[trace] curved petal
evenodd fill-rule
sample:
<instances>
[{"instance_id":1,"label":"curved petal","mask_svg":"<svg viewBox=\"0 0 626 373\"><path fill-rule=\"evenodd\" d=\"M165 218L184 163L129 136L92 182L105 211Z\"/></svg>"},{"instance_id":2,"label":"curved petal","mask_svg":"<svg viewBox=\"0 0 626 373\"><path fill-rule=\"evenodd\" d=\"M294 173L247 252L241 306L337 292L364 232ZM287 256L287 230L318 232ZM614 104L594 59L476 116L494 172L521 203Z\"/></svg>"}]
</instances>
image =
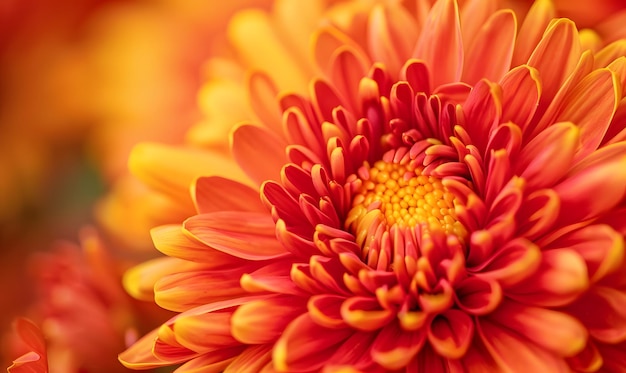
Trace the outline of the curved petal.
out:
<instances>
[{"instance_id":1,"label":"curved petal","mask_svg":"<svg viewBox=\"0 0 626 373\"><path fill-rule=\"evenodd\" d=\"M152 188L169 196L181 204L191 207L190 188L194 180L201 176L222 175L235 180L248 180L245 175L227 155L213 151L170 146L153 143L143 143L135 146L129 157L129 168L134 175Z\"/></svg>"},{"instance_id":2,"label":"curved petal","mask_svg":"<svg viewBox=\"0 0 626 373\"><path fill-rule=\"evenodd\" d=\"M515 332L531 341L538 346L559 356L572 357L579 353L586 346L588 334L584 325L574 317L564 312L552 310L545 308L528 306L524 304L508 301L502 303L497 310L488 316L489 321L498 324L502 327Z\"/></svg>"},{"instance_id":3,"label":"curved petal","mask_svg":"<svg viewBox=\"0 0 626 373\"><path fill-rule=\"evenodd\" d=\"M425 25L417 43L416 49L413 55L417 58L425 61L430 70L430 82L436 87L448 83L460 81L463 65L463 47L461 37L461 31L457 2L452 0L444 0L436 3L431 10Z\"/></svg>"},{"instance_id":4,"label":"curved petal","mask_svg":"<svg viewBox=\"0 0 626 373\"><path fill-rule=\"evenodd\" d=\"M453 359L457 359L463 356L467 351L473 338L474 328L474 320L464 312L454 309L450 309L434 318L428 330L428 340L437 353L447 358Z\"/></svg>"},{"instance_id":5,"label":"curved petal","mask_svg":"<svg viewBox=\"0 0 626 373\"><path fill-rule=\"evenodd\" d=\"M339 345L355 333L351 328L335 329L329 329L321 326L315 323L307 312L290 323L274 346L273 355L274 367L280 371L316 371L326 364L332 356Z\"/></svg>"},{"instance_id":6,"label":"curved petal","mask_svg":"<svg viewBox=\"0 0 626 373\"><path fill-rule=\"evenodd\" d=\"M534 274L507 291L507 295L512 298L523 302L527 304L543 306L561 306L570 303L584 292L589 286L589 279L584 259L576 252L569 249L550 249L542 252L541 264Z\"/></svg>"},{"instance_id":7,"label":"curved petal","mask_svg":"<svg viewBox=\"0 0 626 373\"><path fill-rule=\"evenodd\" d=\"M426 335L423 330L417 331L405 331L397 322L393 322L382 329L372 347L372 358L380 365L389 370L396 370L407 366L415 357L422 348L426 340Z\"/></svg>"},{"instance_id":8,"label":"curved petal","mask_svg":"<svg viewBox=\"0 0 626 373\"><path fill-rule=\"evenodd\" d=\"M553 186L557 182L565 175L572 162L575 154L579 147L579 138L580 132L579 127L570 122L553 124L534 138L525 146L520 153L516 168L516 175L519 175L526 180L526 186L532 190Z\"/></svg>"},{"instance_id":9,"label":"curved petal","mask_svg":"<svg viewBox=\"0 0 626 373\"><path fill-rule=\"evenodd\" d=\"M467 52L468 52L464 62L463 81L472 85L484 78L493 81L498 81L510 68L515 42L517 28L515 14L510 10L501 10L492 14L492 15L482 27Z\"/></svg>"},{"instance_id":10,"label":"curved petal","mask_svg":"<svg viewBox=\"0 0 626 373\"><path fill-rule=\"evenodd\" d=\"M595 286L568 308L568 311L580 320L587 328L591 336L600 341L607 343L617 343L626 340L626 294L621 290L608 287Z\"/></svg>"},{"instance_id":11,"label":"curved petal","mask_svg":"<svg viewBox=\"0 0 626 373\"><path fill-rule=\"evenodd\" d=\"M239 342L247 344L262 344L275 342L282 333L286 326L294 319L305 312L305 301L302 297L286 296L276 296L249 302L240 306L234 313L231 320L231 326L232 334Z\"/></svg>"},{"instance_id":12,"label":"curved petal","mask_svg":"<svg viewBox=\"0 0 626 373\"><path fill-rule=\"evenodd\" d=\"M40 329L31 321L25 318L17 318L13 323L13 329L28 351L14 360L12 365L7 368L7 372L14 373L48 373L48 364L44 337Z\"/></svg>"},{"instance_id":13,"label":"curved petal","mask_svg":"<svg viewBox=\"0 0 626 373\"><path fill-rule=\"evenodd\" d=\"M536 69L527 65L522 65L514 68L505 75L500 82L503 91L502 104L503 109L502 122L510 121L516 124L523 130L528 126L536 111L542 92L541 80Z\"/></svg>"},{"instance_id":14,"label":"curved petal","mask_svg":"<svg viewBox=\"0 0 626 373\"><path fill-rule=\"evenodd\" d=\"M268 214L248 212L218 212L208 214L197 215L186 220L183 224L183 228L194 238L211 248L236 257L251 260L266 260L289 255L275 237L275 224Z\"/></svg>"},{"instance_id":15,"label":"curved petal","mask_svg":"<svg viewBox=\"0 0 626 373\"><path fill-rule=\"evenodd\" d=\"M196 209L199 214L221 211L245 211L262 212L267 211L260 201L259 191L236 181L222 177L215 176L211 177L199 177L192 186L192 195Z\"/></svg>"},{"instance_id":16,"label":"curved petal","mask_svg":"<svg viewBox=\"0 0 626 373\"><path fill-rule=\"evenodd\" d=\"M622 172L626 167L626 155L617 153L599 162L593 162L584 167L577 168L576 172L559 184L554 188L561 200L561 209L558 222L563 225L573 222L580 222L600 215L616 206L626 196L626 172Z\"/></svg>"},{"instance_id":17,"label":"curved petal","mask_svg":"<svg viewBox=\"0 0 626 373\"><path fill-rule=\"evenodd\" d=\"M550 352L539 347L524 337L500 324L492 322L486 319L481 319L477 324L477 329L482 341L493 358L498 364L502 370L515 372L520 367L524 367L525 371L534 372L570 373L570 369L563 359Z\"/></svg>"},{"instance_id":18,"label":"curved petal","mask_svg":"<svg viewBox=\"0 0 626 373\"><path fill-rule=\"evenodd\" d=\"M550 248L565 248L577 252L585 261L591 282L597 282L609 274L619 269L625 255L625 248L623 236L608 225L589 225L559 238L550 244Z\"/></svg>"},{"instance_id":19,"label":"curved petal","mask_svg":"<svg viewBox=\"0 0 626 373\"><path fill-rule=\"evenodd\" d=\"M484 315L490 313L499 305L502 300L502 290L498 283L494 280L485 279L480 277L468 277L458 284L455 288L455 301L459 308L464 311L473 315Z\"/></svg>"},{"instance_id":20,"label":"curved petal","mask_svg":"<svg viewBox=\"0 0 626 373\"><path fill-rule=\"evenodd\" d=\"M150 232L154 245L157 250L170 257L178 258L194 262L201 263L203 268L209 268L218 269L228 267L239 266L243 264L241 259L232 256L210 248L185 234L180 224L172 224L153 228Z\"/></svg>"},{"instance_id":21,"label":"curved petal","mask_svg":"<svg viewBox=\"0 0 626 373\"><path fill-rule=\"evenodd\" d=\"M283 165L287 164L286 150L287 143L269 130L265 128L244 123L235 127L231 133L231 146L233 156L239 166L257 185L261 185L265 180L280 180L280 171Z\"/></svg>"},{"instance_id":22,"label":"curved petal","mask_svg":"<svg viewBox=\"0 0 626 373\"><path fill-rule=\"evenodd\" d=\"M126 367L132 369L149 369L172 365L178 363L183 362L198 355L197 353L193 353L189 356L182 356L179 361L175 361L163 360L156 357L152 352L155 341L158 335L159 329L157 328L144 336L133 344L118 356L119 361Z\"/></svg>"}]
</instances>

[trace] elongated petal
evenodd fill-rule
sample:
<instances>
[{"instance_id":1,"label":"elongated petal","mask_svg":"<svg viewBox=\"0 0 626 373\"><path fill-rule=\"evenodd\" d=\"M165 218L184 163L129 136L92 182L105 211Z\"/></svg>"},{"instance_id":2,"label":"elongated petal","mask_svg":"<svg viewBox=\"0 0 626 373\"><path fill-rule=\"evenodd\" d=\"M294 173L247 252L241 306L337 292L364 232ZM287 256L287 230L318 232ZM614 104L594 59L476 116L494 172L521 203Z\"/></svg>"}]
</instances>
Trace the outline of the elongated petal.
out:
<instances>
[{"instance_id":1,"label":"elongated petal","mask_svg":"<svg viewBox=\"0 0 626 373\"><path fill-rule=\"evenodd\" d=\"M254 181L259 185L268 180L279 180L281 166L287 163L285 150L287 143L282 139L265 128L247 124L241 124L234 128L231 135L232 139L231 143L233 156L243 171Z\"/></svg>"},{"instance_id":2,"label":"elongated petal","mask_svg":"<svg viewBox=\"0 0 626 373\"><path fill-rule=\"evenodd\" d=\"M429 67L430 71L430 80L435 87L448 83L459 81L461 76L463 65L463 49L461 37L458 9L456 1L444 0L436 3L429 14L428 20L418 41L414 57L424 60Z\"/></svg>"},{"instance_id":3,"label":"elongated petal","mask_svg":"<svg viewBox=\"0 0 626 373\"><path fill-rule=\"evenodd\" d=\"M305 312L305 299L291 296L277 296L246 303L238 308L233 315L231 322L232 326L232 333L235 338L242 343L249 344L258 344L271 343L277 340L287 325L294 319Z\"/></svg>"},{"instance_id":4,"label":"elongated petal","mask_svg":"<svg viewBox=\"0 0 626 373\"><path fill-rule=\"evenodd\" d=\"M192 188L192 194L196 208L196 211L200 214L219 211L245 211L262 212L267 210L262 205L258 191L246 185L233 180L216 176L214 177L204 177L198 178Z\"/></svg>"},{"instance_id":5,"label":"elongated petal","mask_svg":"<svg viewBox=\"0 0 626 373\"><path fill-rule=\"evenodd\" d=\"M533 342L537 345L560 356L574 356L584 348L587 342L587 331L580 321L564 312L537 307L531 307L523 304L508 301L503 303L497 310L488 317L490 321L498 323L503 327L515 332Z\"/></svg>"},{"instance_id":6,"label":"elongated petal","mask_svg":"<svg viewBox=\"0 0 626 373\"><path fill-rule=\"evenodd\" d=\"M507 328L503 325L489 321L486 319L481 319L477 326L477 330L483 342L493 358L501 368L507 371L514 371L520 367L532 372L546 372L565 373L570 372L569 367L562 358L538 346L523 336Z\"/></svg>"},{"instance_id":7,"label":"elongated petal","mask_svg":"<svg viewBox=\"0 0 626 373\"><path fill-rule=\"evenodd\" d=\"M572 123L567 122L555 124L542 132L536 137L531 140L521 151L517 165L516 174L526 179L528 188L532 190L552 186L565 175L570 165L579 146L579 128Z\"/></svg>"},{"instance_id":8,"label":"elongated petal","mask_svg":"<svg viewBox=\"0 0 626 373\"><path fill-rule=\"evenodd\" d=\"M380 332L372 348L372 355L374 360L379 364L387 369L392 370L399 369L408 365L421 349L426 340L426 334L423 330L417 331L406 331L397 323L391 323Z\"/></svg>"},{"instance_id":9,"label":"elongated petal","mask_svg":"<svg viewBox=\"0 0 626 373\"><path fill-rule=\"evenodd\" d=\"M431 344L437 353L447 358L457 359L463 356L468 349L472 340L474 331L474 320L464 312L454 309L450 309L435 318L431 324L428 333L428 339Z\"/></svg>"},{"instance_id":10,"label":"elongated petal","mask_svg":"<svg viewBox=\"0 0 626 373\"><path fill-rule=\"evenodd\" d=\"M275 344L273 352L273 360L276 368L281 371L300 371L317 370L324 366L331 357L339 344L351 336L354 332L351 328L337 329L330 329L320 326L313 321L307 312L297 318L289 324L278 341Z\"/></svg>"},{"instance_id":11,"label":"elongated petal","mask_svg":"<svg viewBox=\"0 0 626 373\"><path fill-rule=\"evenodd\" d=\"M575 173L554 188L561 200L561 209L559 220L560 224L583 221L592 217L598 216L614 207L623 199L626 192L626 172L622 172L626 167L626 157L622 154L614 154L613 158L609 158L602 162L593 163L586 167L577 169Z\"/></svg>"},{"instance_id":12,"label":"elongated petal","mask_svg":"<svg viewBox=\"0 0 626 373\"><path fill-rule=\"evenodd\" d=\"M185 230L195 238L209 247L233 256L250 260L267 260L287 255L286 251L276 238L275 233L275 225L270 216L266 214L257 213L218 212L209 214L197 215L188 219L183 225Z\"/></svg>"},{"instance_id":13,"label":"elongated petal","mask_svg":"<svg viewBox=\"0 0 626 373\"><path fill-rule=\"evenodd\" d=\"M493 14L482 27L468 51L464 64L463 81L472 85L484 78L494 81L500 80L509 69L514 48L517 28L515 14L509 10L502 10ZM491 61L485 65L484 61Z\"/></svg>"},{"instance_id":14,"label":"elongated petal","mask_svg":"<svg viewBox=\"0 0 626 373\"><path fill-rule=\"evenodd\" d=\"M543 306L561 306L570 303L584 292L589 286L589 280L586 266L582 257L574 251L567 249L553 249L542 252L541 264L533 276L518 284L507 294L513 298L529 304Z\"/></svg>"}]
</instances>

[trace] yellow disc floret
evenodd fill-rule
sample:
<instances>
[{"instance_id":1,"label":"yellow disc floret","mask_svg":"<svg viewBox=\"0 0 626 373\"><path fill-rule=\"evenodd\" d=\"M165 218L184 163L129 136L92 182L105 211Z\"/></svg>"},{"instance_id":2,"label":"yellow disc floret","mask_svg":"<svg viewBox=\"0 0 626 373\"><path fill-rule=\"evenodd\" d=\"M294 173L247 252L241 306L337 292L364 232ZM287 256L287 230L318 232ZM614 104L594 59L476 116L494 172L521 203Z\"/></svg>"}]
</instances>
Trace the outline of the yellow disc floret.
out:
<instances>
[{"instance_id":1,"label":"yellow disc floret","mask_svg":"<svg viewBox=\"0 0 626 373\"><path fill-rule=\"evenodd\" d=\"M462 225L458 222L454 211L455 199L454 195L445 189L440 179L422 174L421 169L413 167L409 164L405 165L382 161L378 161L364 173L368 177L361 177L362 184L354 196L351 210L348 215L346 223L357 236L364 234L363 230L367 230L369 223L375 220L383 220L389 227L394 226L411 228L420 224L427 229L441 229L448 234L452 234L462 237L465 231Z\"/></svg>"}]
</instances>

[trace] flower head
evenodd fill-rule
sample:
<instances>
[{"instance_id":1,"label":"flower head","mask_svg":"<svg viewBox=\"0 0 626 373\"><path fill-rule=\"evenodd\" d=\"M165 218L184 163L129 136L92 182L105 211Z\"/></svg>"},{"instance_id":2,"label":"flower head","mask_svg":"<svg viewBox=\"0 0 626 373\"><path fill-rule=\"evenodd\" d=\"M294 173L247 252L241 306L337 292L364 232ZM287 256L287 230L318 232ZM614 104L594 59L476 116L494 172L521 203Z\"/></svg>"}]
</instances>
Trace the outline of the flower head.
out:
<instances>
[{"instance_id":1,"label":"flower head","mask_svg":"<svg viewBox=\"0 0 626 373\"><path fill-rule=\"evenodd\" d=\"M626 204L626 153L623 90L626 83L626 59L614 43L595 53L582 47L576 24L566 19L550 19L538 2L519 27L513 11L483 8L470 1L460 10L455 0L440 0L430 8L424 1L414 10L393 1L353 8L366 19L361 35L330 21L314 32L314 55L323 78L310 81L308 95L284 93L273 103L270 96L279 91L266 72L251 73L249 81L251 103L263 125L241 123L231 131L232 156L250 180L241 182L218 175L198 178L191 192L197 213L182 224L159 227L151 231L156 248L169 256L137 267L127 275L127 288L136 292L152 282L157 304L179 313L119 356L127 367L144 368L183 363L182 370L201 367L230 371L439 371L473 369L477 371L575 371L624 370L623 362L615 358L626 345L626 289L623 215Z\"/></svg>"}]
</instances>

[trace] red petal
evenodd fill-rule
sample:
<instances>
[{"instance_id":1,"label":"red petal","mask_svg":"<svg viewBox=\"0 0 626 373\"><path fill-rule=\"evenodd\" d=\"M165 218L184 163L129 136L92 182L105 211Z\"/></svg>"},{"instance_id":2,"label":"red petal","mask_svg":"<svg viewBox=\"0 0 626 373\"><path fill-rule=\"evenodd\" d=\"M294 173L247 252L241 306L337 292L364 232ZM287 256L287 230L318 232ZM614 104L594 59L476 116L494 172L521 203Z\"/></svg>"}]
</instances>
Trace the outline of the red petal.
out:
<instances>
[{"instance_id":1,"label":"red petal","mask_svg":"<svg viewBox=\"0 0 626 373\"><path fill-rule=\"evenodd\" d=\"M406 331L397 323L391 323L381 330L372 347L372 356L375 361L386 369L393 370L399 369L407 366L414 358L424 345L426 339L424 331Z\"/></svg>"},{"instance_id":2,"label":"red petal","mask_svg":"<svg viewBox=\"0 0 626 373\"><path fill-rule=\"evenodd\" d=\"M527 65L522 65L513 69L504 76L500 83L503 93L502 103L503 109L502 122L510 121L518 125L521 129L525 129L528 125L536 112L541 94L541 82L537 70Z\"/></svg>"},{"instance_id":3,"label":"red petal","mask_svg":"<svg viewBox=\"0 0 626 373\"><path fill-rule=\"evenodd\" d=\"M497 281L476 277L468 277L455 287L455 292L456 302L460 309L473 315L484 315L493 311L500 303L502 299L502 290Z\"/></svg>"},{"instance_id":4,"label":"red petal","mask_svg":"<svg viewBox=\"0 0 626 373\"><path fill-rule=\"evenodd\" d=\"M457 359L463 356L468 349L472 340L474 331L474 320L464 312L454 309L450 309L435 318L432 322L428 331L428 339L435 351L446 358Z\"/></svg>"},{"instance_id":5,"label":"red petal","mask_svg":"<svg viewBox=\"0 0 626 373\"><path fill-rule=\"evenodd\" d=\"M507 291L507 295L528 304L544 306L561 306L570 303L589 287L589 280L586 266L582 257L574 251L569 249L553 249L542 252L541 265L534 274Z\"/></svg>"},{"instance_id":6,"label":"red petal","mask_svg":"<svg viewBox=\"0 0 626 373\"><path fill-rule=\"evenodd\" d=\"M354 334L353 330L349 328L339 329L329 329L316 324L307 312L290 323L274 346L273 355L274 364L277 370L282 371L316 371L325 365L329 360L340 344L344 343L350 336Z\"/></svg>"},{"instance_id":7,"label":"red petal","mask_svg":"<svg viewBox=\"0 0 626 373\"><path fill-rule=\"evenodd\" d=\"M590 335L596 339L608 343L616 343L626 340L626 294L621 290L605 287L596 286L575 302L569 309L572 314L579 318L589 331Z\"/></svg>"},{"instance_id":8,"label":"red petal","mask_svg":"<svg viewBox=\"0 0 626 373\"><path fill-rule=\"evenodd\" d=\"M375 298L367 297L353 297L347 299L342 305L341 310L341 314L346 323L356 329L366 331L374 331L382 328L395 318L396 314L395 311L387 309L383 309Z\"/></svg>"},{"instance_id":9,"label":"red petal","mask_svg":"<svg viewBox=\"0 0 626 373\"><path fill-rule=\"evenodd\" d=\"M538 346L559 356L574 356L584 349L587 342L587 331L585 327L580 321L566 313L549 309L529 306L519 303L509 301L503 303L496 311L488 316L490 321L498 324L503 328L513 331L526 338Z\"/></svg>"}]
</instances>

